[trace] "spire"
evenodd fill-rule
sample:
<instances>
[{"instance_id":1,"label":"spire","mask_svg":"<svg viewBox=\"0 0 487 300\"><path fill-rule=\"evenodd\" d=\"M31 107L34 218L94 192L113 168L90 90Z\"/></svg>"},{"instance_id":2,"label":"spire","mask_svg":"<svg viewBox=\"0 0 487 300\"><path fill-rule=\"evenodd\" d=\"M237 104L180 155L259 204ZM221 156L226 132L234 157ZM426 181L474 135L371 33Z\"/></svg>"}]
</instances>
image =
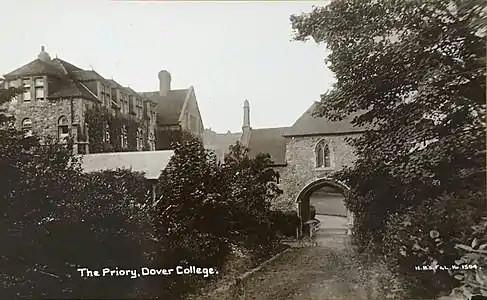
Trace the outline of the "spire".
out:
<instances>
[{"instance_id":1,"label":"spire","mask_svg":"<svg viewBox=\"0 0 487 300\"><path fill-rule=\"evenodd\" d=\"M244 113L243 124L242 128L250 128L250 106L248 100L245 100L243 108L244 108Z\"/></svg>"}]
</instances>

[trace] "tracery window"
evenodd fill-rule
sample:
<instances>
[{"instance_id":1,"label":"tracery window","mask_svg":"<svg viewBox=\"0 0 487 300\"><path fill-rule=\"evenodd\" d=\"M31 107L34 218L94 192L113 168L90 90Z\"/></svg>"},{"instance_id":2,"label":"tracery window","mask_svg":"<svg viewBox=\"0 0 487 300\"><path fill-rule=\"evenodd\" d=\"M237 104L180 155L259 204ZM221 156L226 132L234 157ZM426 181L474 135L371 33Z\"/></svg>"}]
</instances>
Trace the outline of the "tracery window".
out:
<instances>
[{"instance_id":1,"label":"tracery window","mask_svg":"<svg viewBox=\"0 0 487 300\"><path fill-rule=\"evenodd\" d=\"M321 140L316 146L315 151L316 163L316 167L319 168L327 168L331 167L331 154L329 145L323 140Z\"/></svg>"}]
</instances>

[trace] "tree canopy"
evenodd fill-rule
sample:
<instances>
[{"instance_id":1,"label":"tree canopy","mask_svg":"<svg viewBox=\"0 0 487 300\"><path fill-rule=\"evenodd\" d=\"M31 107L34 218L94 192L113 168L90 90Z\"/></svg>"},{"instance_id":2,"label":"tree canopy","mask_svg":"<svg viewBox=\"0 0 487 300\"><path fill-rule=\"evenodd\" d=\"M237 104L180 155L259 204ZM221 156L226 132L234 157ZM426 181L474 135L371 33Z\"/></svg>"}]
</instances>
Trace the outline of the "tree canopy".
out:
<instances>
[{"instance_id":1,"label":"tree canopy","mask_svg":"<svg viewBox=\"0 0 487 300\"><path fill-rule=\"evenodd\" d=\"M415 237L424 235L428 227L440 229L444 237L462 230L466 235L472 223L479 220L479 214L485 211L485 164L486 34L485 23L486 1L437 0L413 1L404 0L354 1L334 0L324 7L314 7L310 13L290 16L297 42L312 39L317 43L323 43L331 53L326 59L328 67L336 75L336 82L330 91L322 95L320 108L315 116L333 119L342 119L356 113L353 124L366 131L360 136L350 140L355 149L357 157L355 164L335 175L352 186L346 204L355 215L354 238L360 245L369 245L384 254L394 250L398 256L401 249L387 246L383 240L404 228L401 222L412 222L416 227ZM419 221L421 207L439 205L451 214L467 213L472 218L460 225L458 218L445 218L438 215L427 217L424 210ZM394 218L398 220L394 226L386 225ZM410 218L405 220L406 212L411 210ZM410 260L402 263L410 269ZM404 241L397 241L398 247L403 245ZM407 247L413 247L415 242L411 242Z\"/></svg>"}]
</instances>

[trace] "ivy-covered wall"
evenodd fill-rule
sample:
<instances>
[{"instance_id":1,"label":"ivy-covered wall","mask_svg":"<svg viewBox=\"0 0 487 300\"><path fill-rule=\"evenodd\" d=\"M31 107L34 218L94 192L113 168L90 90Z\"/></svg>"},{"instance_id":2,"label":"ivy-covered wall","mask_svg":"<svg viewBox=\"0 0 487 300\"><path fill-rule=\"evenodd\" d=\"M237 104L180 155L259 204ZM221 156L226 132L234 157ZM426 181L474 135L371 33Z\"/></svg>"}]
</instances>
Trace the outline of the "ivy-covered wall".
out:
<instances>
[{"instance_id":1,"label":"ivy-covered wall","mask_svg":"<svg viewBox=\"0 0 487 300\"><path fill-rule=\"evenodd\" d=\"M85 117L85 122L88 130L89 142L89 149L90 153L120 152L146 150L150 149L148 138L149 131L145 120L136 120L134 117L116 114L104 107L95 106L86 110Z\"/></svg>"}]
</instances>

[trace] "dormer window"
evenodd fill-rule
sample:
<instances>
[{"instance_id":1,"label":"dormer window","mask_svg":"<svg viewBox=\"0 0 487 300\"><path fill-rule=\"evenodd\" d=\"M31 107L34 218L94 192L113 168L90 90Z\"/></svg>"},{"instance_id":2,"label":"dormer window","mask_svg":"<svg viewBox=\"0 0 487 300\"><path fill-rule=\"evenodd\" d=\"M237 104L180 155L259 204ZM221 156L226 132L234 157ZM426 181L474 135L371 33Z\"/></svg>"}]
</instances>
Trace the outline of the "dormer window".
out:
<instances>
[{"instance_id":1,"label":"dormer window","mask_svg":"<svg viewBox=\"0 0 487 300\"><path fill-rule=\"evenodd\" d=\"M34 83L35 81L35 99L38 100L44 100L45 97L44 92L44 80L41 76L40 78L35 78Z\"/></svg>"},{"instance_id":2,"label":"dormer window","mask_svg":"<svg viewBox=\"0 0 487 300\"><path fill-rule=\"evenodd\" d=\"M25 89L23 96L23 101L26 102L30 102L31 100L31 80L29 79L23 79L22 82L22 84Z\"/></svg>"},{"instance_id":3,"label":"dormer window","mask_svg":"<svg viewBox=\"0 0 487 300\"><path fill-rule=\"evenodd\" d=\"M315 148L316 168L331 168L331 153L330 148L328 144L325 140L321 140L316 146Z\"/></svg>"}]
</instances>

